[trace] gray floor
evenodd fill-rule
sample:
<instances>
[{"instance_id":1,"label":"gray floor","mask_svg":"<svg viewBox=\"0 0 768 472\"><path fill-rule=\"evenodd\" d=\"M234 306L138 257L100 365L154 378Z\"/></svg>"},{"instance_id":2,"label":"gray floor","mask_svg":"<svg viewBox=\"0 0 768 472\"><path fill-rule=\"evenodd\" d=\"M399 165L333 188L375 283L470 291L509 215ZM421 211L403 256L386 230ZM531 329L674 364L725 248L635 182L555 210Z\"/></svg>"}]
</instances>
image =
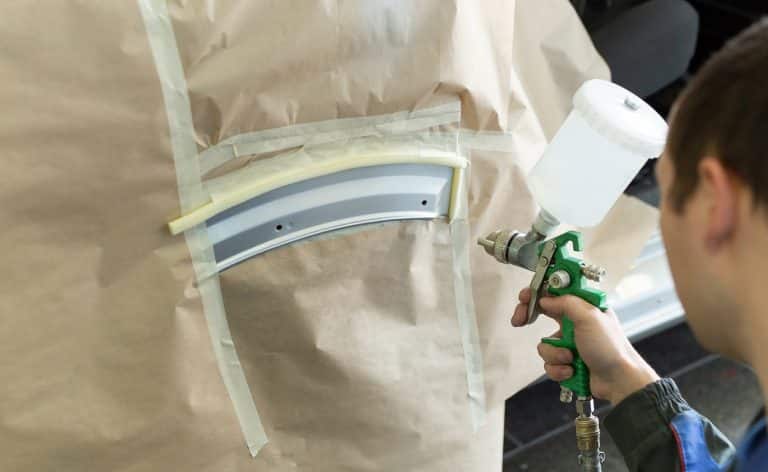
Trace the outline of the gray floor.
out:
<instances>
[{"instance_id":1,"label":"gray floor","mask_svg":"<svg viewBox=\"0 0 768 472\"><path fill-rule=\"evenodd\" d=\"M762 405L762 399L756 379L749 369L741 365L710 355L673 376L687 401L702 414L710 418L732 441L737 442ZM516 451L505 462L504 472L529 471L577 471L574 433L572 428L560 428L551 434L544 436ZM623 472L628 471L608 434L603 434L602 439L607 458L603 468L604 472Z\"/></svg>"}]
</instances>

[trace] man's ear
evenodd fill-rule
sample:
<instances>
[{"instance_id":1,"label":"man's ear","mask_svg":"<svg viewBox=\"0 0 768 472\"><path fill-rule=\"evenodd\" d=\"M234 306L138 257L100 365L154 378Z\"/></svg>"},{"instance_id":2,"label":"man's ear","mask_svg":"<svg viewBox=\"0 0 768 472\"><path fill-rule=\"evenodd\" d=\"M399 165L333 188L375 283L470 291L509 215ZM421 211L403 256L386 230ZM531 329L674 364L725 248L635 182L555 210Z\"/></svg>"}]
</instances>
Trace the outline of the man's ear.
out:
<instances>
[{"instance_id":1,"label":"man's ear","mask_svg":"<svg viewBox=\"0 0 768 472\"><path fill-rule=\"evenodd\" d=\"M722 248L723 244L728 242L734 233L736 228L738 216L737 205L738 203L736 181L719 160L713 157L706 157L701 160L698 167L700 189L707 205L704 237L707 249L714 252Z\"/></svg>"}]
</instances>

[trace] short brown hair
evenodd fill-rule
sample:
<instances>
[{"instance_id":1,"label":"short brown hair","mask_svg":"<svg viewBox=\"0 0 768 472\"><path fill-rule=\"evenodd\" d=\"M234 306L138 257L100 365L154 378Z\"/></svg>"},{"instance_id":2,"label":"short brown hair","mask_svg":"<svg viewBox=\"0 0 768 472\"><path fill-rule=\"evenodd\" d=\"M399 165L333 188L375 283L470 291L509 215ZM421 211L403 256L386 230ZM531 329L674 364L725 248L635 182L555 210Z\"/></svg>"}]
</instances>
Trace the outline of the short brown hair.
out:
<instances>
[{"instance_id":1,"label":"short brown hair","mask_svg":"<svg viewBox=\"0 0 768 472\"><path fill-rule=\"evenodd\" d=\"M691 81L683 92L673 113L667 144L667 153L672 162L675 175L671 191L671 202L680 212L698 184L698 164L703 157L710 155L719 159L727 169L740 179L751 189L756 207L768 206L768 16L733 38L719 51L712 56Z\"/></svg>"}]
</instances>

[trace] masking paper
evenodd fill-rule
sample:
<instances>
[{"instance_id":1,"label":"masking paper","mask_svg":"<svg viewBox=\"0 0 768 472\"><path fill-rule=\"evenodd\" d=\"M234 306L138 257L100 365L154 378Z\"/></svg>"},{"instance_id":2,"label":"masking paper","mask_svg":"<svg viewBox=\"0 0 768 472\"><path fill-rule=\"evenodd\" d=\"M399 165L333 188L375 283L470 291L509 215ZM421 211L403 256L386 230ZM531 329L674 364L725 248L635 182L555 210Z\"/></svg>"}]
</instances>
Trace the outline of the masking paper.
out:
<instances>
[{"instance_id":1,"label":"masking paper","mask_svg":"<svg viewBox=\"0 0 768 472\"><path fill-rule=\"evenodd\" d=\"M69 471L492 471L501 469L504 400L543 373L535 345L555 328L545 320L521 330L508 326L519 289L529 284L531 273L495 262L478 247L470 249L471 281L483 364L486 424L473 433L464 354L455 303L453 241L449 224L443 220L391 223L302 242L260 255L220 274L218 282L234 348L268 441L253 459L218 365L186 238L169 234L167 223L182 215L166 102L138 2L35 2L5 2L0 8L0 176L0 251L5 269L0 294L0 470ZM168 9L187 88L191 109L194 142L203 160L206 150L242 134L313 122L410 112L459 101L461 134L468 137L466 153L470 161L468 194L469 242L501 226L528 229L537 209L524 178L569 111L572 94L583 81L609 75L567 0L273 1L169 1ZM656 223L652 209L622 199L612 211L611 224L596 228L589 249L621 270L629 265ZM248 167L248 155L220 165L198 163L209 180ZM481 146L487 136L502 137L503 145Z\"/></svg>"}]
</instances>

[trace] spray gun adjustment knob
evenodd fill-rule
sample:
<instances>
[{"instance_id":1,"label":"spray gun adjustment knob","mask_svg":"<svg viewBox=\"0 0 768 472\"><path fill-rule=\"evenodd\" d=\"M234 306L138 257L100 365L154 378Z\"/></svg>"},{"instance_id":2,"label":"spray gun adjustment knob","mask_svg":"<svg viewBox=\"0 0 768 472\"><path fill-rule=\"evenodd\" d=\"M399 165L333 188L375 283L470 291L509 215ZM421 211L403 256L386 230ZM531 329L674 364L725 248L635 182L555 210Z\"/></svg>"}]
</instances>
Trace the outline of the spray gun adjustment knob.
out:
<instances>
[{"instance_id":1,"label":"spray gun adjustment knob","mask_svg":"<svg viewBox=\"0 0 768 472\"><path fill-rule=\"evenodd\" d=\"M584 264L581 269L582 274L588 279L600 283L606 275L606 271L604 268L594 265L590 265Z\"/></svg>"},{"instance_id":2,"label":"spray gun adjustment knob","mask_svg":"<svg viewBox=\"0 0 768 472\"><path fill-rule=\"evenodd\" d=\"M549 285L553 288L558 289L565 288L569 286L571 282L570 276L568 272L564 270L558 270L551 274L548 280Z\"/></svg>"}]
</instances>

